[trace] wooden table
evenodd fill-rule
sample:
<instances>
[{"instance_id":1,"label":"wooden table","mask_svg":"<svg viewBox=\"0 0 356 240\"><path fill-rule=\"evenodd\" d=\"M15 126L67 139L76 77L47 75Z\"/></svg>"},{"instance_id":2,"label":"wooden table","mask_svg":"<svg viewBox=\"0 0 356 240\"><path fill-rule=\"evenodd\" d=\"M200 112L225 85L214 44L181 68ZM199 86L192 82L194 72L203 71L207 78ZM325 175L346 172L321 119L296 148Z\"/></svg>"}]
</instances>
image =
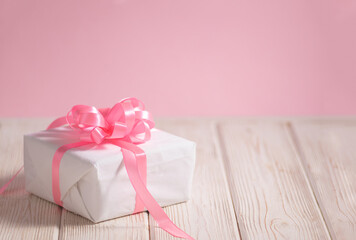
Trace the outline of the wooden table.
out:
<instances>
[{"instance_id":1,"label":"wooden table","mask_svg":"<svg viewBox=\"0 0 356 240\"><path fill-rule=\"evenodd\" d=\"M188 202L164 208L166 212L176 224L197 239L356 239L356 119L348 118L313 118L307 119L238 118L234 119L161 119L157 121L157 127L197 142L197 161L194 178L192 199ZM24 176L22 172L13 182L4 195L0 196L0 239L174 239L158 227L147 212L96 224L28 193L24 189ZM0 187L9 179L23 163L23 134L40 130L45 128L51 119L1 119L0 124Z\"/></svg>"}]
</instances>

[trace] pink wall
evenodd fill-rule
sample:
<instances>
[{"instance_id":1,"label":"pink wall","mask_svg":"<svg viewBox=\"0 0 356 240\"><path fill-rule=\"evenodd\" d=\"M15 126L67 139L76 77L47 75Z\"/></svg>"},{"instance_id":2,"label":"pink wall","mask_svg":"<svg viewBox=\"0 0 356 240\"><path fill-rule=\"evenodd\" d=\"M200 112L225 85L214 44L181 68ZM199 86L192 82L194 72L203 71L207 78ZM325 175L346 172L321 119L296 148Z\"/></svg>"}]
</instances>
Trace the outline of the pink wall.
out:
<instances>
[{"instance_id":1,"label":"pink wall","mask_svg":"<svg viewBox=\"0 0 356 240\"><path fill-rule=\"evenodd\" d=\"M63 115L72 105L81 103L98 106L110 106L125 96L134 96L143 99L155 115L329 115L333 114L342 115L356 114L356 3L350 0L337 1L283 0L276 1L208 0L168 0L152 1L122 0L113 1L85 0L38 1L0 0L0 116L48 116Z\"/></svg>"}]
</instances>

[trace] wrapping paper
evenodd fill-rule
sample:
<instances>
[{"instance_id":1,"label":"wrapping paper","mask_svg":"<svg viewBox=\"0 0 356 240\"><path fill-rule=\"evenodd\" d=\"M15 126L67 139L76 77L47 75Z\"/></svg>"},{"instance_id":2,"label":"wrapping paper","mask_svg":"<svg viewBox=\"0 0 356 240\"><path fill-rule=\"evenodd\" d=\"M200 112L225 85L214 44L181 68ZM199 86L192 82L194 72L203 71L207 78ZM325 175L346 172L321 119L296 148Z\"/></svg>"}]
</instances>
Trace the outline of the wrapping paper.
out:
<instances>
[{"instance_id":1,"label":"wrapping paper","mask_svg":"<svg viewBox=\"0 0 356 240\"><path fill-rule=\"evenodd\" d=\"M130 214L134 211L136 194L128 177L123 161L122 154L119 147L111 144L92 144L69 150L62 158L59 172L60 178L60 188L62 195L63 207L71 211L89 219L94 222L98 222ZM153 129L151 140L139 145L147 155L147 187L160 206L166 206L186 201L190 197L192 181L195 163L195 143L157 129ZM69 127L60 127L24 136L24 159L26 190L49 201L54 202L52 194L52 159L55 152L62 145L79 141L81 134Z\"/></svg>"}]
</instances>

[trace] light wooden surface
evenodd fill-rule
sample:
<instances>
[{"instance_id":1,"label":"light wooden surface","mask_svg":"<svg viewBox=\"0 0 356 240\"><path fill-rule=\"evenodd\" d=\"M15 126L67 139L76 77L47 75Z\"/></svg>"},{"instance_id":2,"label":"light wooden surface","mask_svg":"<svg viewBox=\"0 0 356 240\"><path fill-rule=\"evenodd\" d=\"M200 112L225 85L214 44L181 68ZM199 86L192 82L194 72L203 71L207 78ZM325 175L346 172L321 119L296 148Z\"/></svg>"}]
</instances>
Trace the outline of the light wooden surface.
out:
<instances>
[{"instance_id":1,"label":"light wooden surface","mask_svg":"<svg viewBox=\"0 0 356 240\"><path fill-rule=\"evenodd\" d=\"M347 120L339 121L325 121L316 120L305 122L299 122L293 125L293 134L299 139L298 146L303 164L308 173L308 177L313 186L315 196L323 213L327 225L333 238L348 239L356 239L356 121Z\"/></svg>"},{"instance_id":2,"label":"light wooden surface","mask_svg":"<svg viewBox=\"0 0 356 240\"><path fill-rule=\"evenodd\" d=\"M197 239L356 239L356 119L329 119L325 118L313 119L303 119L238 118L234 119L180 119L176 120L162 119L157 121L157 127L197 142L197 160L193 185L193 195L190 201L164 208L166 212L176 224ZM0 239L167 239L176 239L160 229L147 212L96 224L26 192L24 188L24 176L22 172L10 186L4 195L0 195ZM51 119L1 119L0 124L0 186L7 182L22 164L23 158L23 134L40 130L45 128Z\"/></svg>"}]
</instances>

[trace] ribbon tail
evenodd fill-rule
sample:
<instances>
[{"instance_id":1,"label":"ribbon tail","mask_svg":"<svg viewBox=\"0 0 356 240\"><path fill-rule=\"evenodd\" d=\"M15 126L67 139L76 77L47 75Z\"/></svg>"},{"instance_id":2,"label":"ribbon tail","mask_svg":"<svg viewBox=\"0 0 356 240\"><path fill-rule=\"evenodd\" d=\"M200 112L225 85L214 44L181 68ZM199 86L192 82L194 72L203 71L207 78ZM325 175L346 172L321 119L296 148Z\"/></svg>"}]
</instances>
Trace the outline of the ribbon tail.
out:
<instances>
[{"instance_id":1,"label":"ribbon tail","mask_svg":"<svg viewBox=\"0 0 356 240\"><path fill-rule=\"evenodd\" d=\"M139 174L145 186L147 186L147 160L144 153L139 155L136 155L136 162L138 169ZM144 211L145 207L143 202L140 198L138 194L136 194L136 202L135 206L134 213L136 213Z\"/></svg>"},{"instance_id":2,"label":"ribbon tail","mask_svg":"<svg viewBox=\"0 0 356 240\"><path fill-rule=\"evenodd\" d=\"M63 125L67 124L67 122L66 117L60 117L56 119L47 127L47 130L50 129L62 126Z\"/></svg>"},{"instance_id":3,"label":"ribbon tail","mask_svg":"<svg viewBox=\"0 0 356 240\"><path fill-rule=\"evenodd\" d=\"M8 187L11 183L17 176L21 171L24 167L23 165L13 176L4 186L0 188L0 194L3 194Z\"/></svg>"},{"instance_id":4,"label":"ribbon tail","mask_svg":"<svg viewBox=\"0 0 356 240\"><path fill-rule=\"evenodd\" d=\"M182 230L175 225L169 218L164 211L150 193L146 187L140 176L138 166L136 161L137 157L146 157L142 149L133 144L125 142L121 142L117 144L120 147L123 154L124 163L130 180L137 194L140 198L149 212L156 221L158 223L159 227L166 231L170 234L176 237L192 240L195 240Z\"/></svg>"}]
</instances>

